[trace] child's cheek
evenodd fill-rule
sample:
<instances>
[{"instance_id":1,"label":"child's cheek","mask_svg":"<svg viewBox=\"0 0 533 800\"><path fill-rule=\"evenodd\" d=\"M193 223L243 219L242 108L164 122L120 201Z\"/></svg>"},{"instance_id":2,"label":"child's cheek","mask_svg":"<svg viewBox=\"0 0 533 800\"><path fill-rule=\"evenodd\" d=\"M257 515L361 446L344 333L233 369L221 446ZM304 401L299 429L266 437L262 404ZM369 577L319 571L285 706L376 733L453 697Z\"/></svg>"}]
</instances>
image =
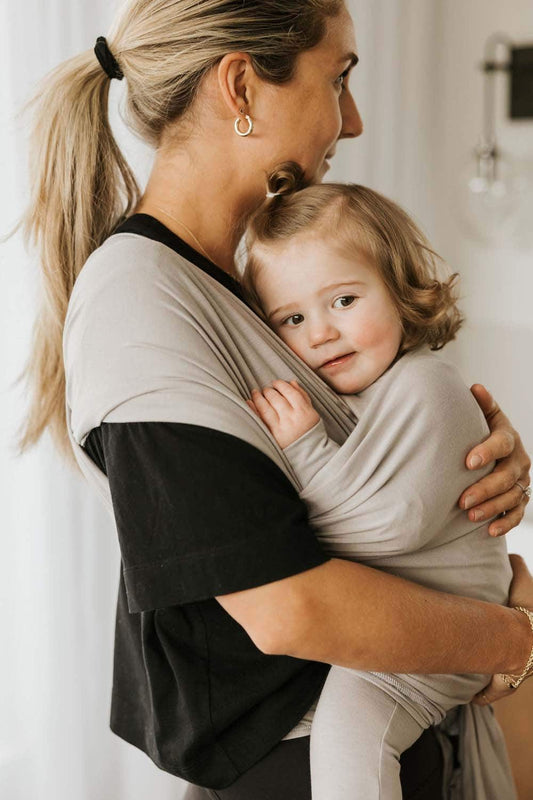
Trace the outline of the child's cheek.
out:
<instances>
[{"instance_id":1,"label":"child's cheek","mask_svg":"<svg viewBox=\"0 0 533 800\"><path fill-rule=\"evenodd\" d=\"M401 328L398 320L396 316L388 315L379 317L372 313L361 316L361 324L357 338L358 349L365 351L371 351L386 358L393 358L396 353L400 343L401 337Z\"/></svg>"},{"instance_id":2,"label":"child's cheek","mask_svg":"<svg viewBox=\"0 0 533 800\"><path fill-rule=\"evenodd\" d=\"M302 337L296 330L284 327L282 327L275 332L296 355L305 361L304 346L303 348Z\"/></svg>"},{"instance_id":3,"label":"child's cheek","mask_svg":"<svg viewBox=\"0 0 533 800\"><path fill-rule=\"evenodd\" d=\"M367 349L376 346L383 338L383 323L377 319L375 314L371 312L365 311L359 315L356 333L356 343L361 350Z\"/></svg>"}]
</instances>

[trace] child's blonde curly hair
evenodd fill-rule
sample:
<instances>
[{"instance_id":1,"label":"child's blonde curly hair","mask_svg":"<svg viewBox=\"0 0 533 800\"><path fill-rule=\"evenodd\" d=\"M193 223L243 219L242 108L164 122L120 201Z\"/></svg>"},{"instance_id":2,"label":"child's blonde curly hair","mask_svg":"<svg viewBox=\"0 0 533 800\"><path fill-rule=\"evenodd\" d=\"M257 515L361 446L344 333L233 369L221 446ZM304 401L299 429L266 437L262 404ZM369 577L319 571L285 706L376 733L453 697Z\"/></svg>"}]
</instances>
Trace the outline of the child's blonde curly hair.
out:
<instances>
[{"instance_id":1,"label":"child's blonde curly hair","mask_svg":"<svg viewBox=\"0 0 533 800\"><path fill-rule=\"evenodd\" d=\"M252 218L246 231L247 261L242 277L243 288L253 306L261 313L261 301L256 289L256 275L264 266L261 260L261 249L272 243L279 243L311 228L350 252L364 252L378 270L398 311L403 330L400 352L406 352L424 344L437 351L454 338L464 319L456 305L456 273L442 280L438 279L438 264L440 260L412 219L397 204L371 189L359 185L331 183L305 186L302 170L295 163L287 163L272 173L268 180L269 197Z\"/></svg>"}]
</instances>

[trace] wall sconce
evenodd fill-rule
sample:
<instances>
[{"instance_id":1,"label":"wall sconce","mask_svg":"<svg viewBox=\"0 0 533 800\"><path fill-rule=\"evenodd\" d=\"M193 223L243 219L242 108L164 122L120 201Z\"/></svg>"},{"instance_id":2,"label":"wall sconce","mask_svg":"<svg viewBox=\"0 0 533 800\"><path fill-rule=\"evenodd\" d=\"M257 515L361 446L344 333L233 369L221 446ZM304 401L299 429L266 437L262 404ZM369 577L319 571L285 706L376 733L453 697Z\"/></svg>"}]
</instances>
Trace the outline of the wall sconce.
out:
<instances>
[{"instance_id":1,"label":"wall sconce","mask_svg":"<svg viewBox=\"0 0 533 800\"><path fill-rule=\"evenodd\" d=\"M490 241L503 233L511 233L527 184L527 178L518 171L512 160L500 150L497 142L495 101L496 87L495 75L499 72L507 73L510 79L509 102L509 118L514 119L533 119L533 45L517 46L505 34L497 33L488 38L484 50L484 58L481 68L484 74L483 85L483 126L482 133L473 154L475 158L466 175L467 193L465 213L473 233L479 238ZM498 50L505 50L505 60L498 60Z\"/></svg>"}]
</instances>

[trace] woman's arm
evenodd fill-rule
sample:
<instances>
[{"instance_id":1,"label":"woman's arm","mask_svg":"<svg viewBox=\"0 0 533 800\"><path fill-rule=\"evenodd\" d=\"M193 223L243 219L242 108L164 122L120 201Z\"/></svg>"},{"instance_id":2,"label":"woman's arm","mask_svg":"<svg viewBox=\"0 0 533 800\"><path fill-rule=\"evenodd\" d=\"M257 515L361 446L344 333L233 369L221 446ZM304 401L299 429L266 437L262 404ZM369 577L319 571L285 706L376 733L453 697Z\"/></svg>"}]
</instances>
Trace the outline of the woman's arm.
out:
<instances>
[{"instance_id":1,"label":"woman's arm","mask_svg":"<svg viewBox=\"0 0 533 800\"><path fill-rule=\"evenodd\" d=\"M482 385L476 384L470 388L486 418L492 434L486 441L474 448L467 456L466 463L469 469L475 470L492 461L498 462L492 473L470 487L462 494L459 503L461 508L468 509L469 518L473 521L487 519L506 512L505 516L495 519L488 528L491 535L500 535L506 533L521 522L529 499L516 483L520 482L524 487L530 486L530 475L531 461L524 448L519 436L490 394Z\"/></svg>"},{"instance_id":2,"label":"woman's arm","mask_svg":"<svg viewBox=\"0 0 533 800\"><path fill-rule=\"evenodd\" d=\"M258 647L264 652L320 661L357 669L417 673L520 673L526 664L532 645L531 629L525 614L509 608L435 591L357 563L333 559L327 563L285 579L249 590L216 598L229 614L242 625Z\"/></svg>"}]
</instances>

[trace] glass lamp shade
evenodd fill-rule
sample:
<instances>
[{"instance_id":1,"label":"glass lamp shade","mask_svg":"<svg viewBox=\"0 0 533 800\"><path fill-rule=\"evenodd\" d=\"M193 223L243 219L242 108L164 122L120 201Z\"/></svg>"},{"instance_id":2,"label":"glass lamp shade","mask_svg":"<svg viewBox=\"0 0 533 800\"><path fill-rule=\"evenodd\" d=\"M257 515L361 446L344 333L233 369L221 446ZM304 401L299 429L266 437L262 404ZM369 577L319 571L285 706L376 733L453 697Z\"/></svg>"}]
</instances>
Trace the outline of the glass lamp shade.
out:
<instances>
[{"instance_id":1,"label":"glass lamp shade","mask_svg":"<svg viewBox=\"0 0 533 800\"><path fill-rule=\"evenodd\" d=\"M494 146L480 144L474 151L473 157L463 171L460 186L459 209L469 234L480 241L493 242L506 239L514 234L520 221L520 211L526 194L527 182L525 176L516 163Z\"/></svg>"}]
</instances>

